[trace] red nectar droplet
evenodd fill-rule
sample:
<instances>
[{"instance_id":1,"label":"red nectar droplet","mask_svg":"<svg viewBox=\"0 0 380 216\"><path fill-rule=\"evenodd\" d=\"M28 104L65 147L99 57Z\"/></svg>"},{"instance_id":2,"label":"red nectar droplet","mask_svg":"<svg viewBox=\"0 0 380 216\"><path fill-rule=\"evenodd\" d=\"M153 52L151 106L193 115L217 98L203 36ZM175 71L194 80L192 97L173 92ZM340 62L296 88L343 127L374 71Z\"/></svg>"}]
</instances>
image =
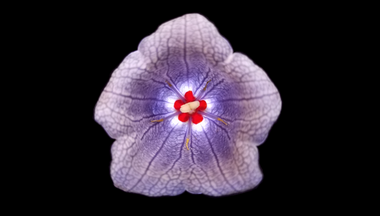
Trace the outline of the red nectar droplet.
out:
<instances>
[{"instance_id":1,"label":"red nectar droplet","mask_svg":"<svg viewBox=\"0 0 380 216\"><path fill-rule=\"evenodd\" d=\"M200 114L196 112L192 114L192 122L195 124L197 124L203 121L203 116Z\"/></svg>"},{"instance_id":2,"label":"red nectar droplet","mask_svg":"<svg viewBox=\"0 0 380 216\"><path fill-rule=\"evenodd\" d=\"M188 113L182 113L178 115L178 119L182 122L187 122L190 116Z\"/></svg>"},{"instance_id":3,"label":"red nectar droplet","mask_svg":"<svg viewBox=\"0 0 380 216\"><path fill-rule=\"evenodd\" d=\"M204 111L202 110L205 110L207 108L207 104L205 100L201 100L200 102L199 100L200 104L199 106L196 110Z\"/></svg>"},{"instance_id":4,"label":"red nectar droplet","mask_svg":"<svg viewBox=\"0 0 380 216\"><path fill-rule=\"evenodd\" d=\"M176 102L175 100L174 107L176 110L180 110L181 106L185 103L181 100L177 100Z\"/></svg>"},{"instance_id":5,"label":"red nectar droplet","mask_svg":"<svg viewBox=\"0 0 380 216\"><path fill-rule=\"evenodd\" d=\"M195 101L195 98L192 91L187 91L189 92L186 92L184 96L187 102L191 102Z\"/></svg>"}]
</instances>

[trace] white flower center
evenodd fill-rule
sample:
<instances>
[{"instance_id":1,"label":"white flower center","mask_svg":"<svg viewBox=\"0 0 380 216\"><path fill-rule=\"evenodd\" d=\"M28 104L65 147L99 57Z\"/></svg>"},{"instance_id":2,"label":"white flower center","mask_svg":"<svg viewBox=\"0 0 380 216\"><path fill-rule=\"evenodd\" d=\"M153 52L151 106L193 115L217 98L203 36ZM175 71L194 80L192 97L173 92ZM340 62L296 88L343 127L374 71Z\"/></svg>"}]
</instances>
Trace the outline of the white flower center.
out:
<instances>
[{"instance_id":1,"label":"white flower center","mask_svg":"<svg viewBox=\"0 0 380 216\"><path fill-rule=\"evenodd\" d=\"M192 101L194 102L190 102L185 104L181 106L180 111L183 113L187 113L191 114L200 106L200 102L198 101Z\"/></svg>"}]
</instances>

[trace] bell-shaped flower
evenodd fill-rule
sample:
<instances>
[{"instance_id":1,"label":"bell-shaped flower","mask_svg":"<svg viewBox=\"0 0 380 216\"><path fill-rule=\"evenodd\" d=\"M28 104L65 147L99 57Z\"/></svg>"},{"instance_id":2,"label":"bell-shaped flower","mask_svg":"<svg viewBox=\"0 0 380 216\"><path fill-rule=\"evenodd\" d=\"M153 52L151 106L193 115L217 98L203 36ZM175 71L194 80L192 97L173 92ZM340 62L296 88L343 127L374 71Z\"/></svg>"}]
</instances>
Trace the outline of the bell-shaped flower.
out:
<instances>
[{"instance_id":1,"label":"bell-shaped flower","mask_svg":"<svg viewBox=\"0 0 380 216\"><path fill-rule=\"evenodd\" d=\"M200 14L188 14L162 24L155 32L141 41L137 51L130 53L113 73L107 85L101 95L95 109L95 119L115 141L111 150L112 154L111 175L114 185L124 191L152 196L173 196L187 191L194 194L204 194L212 196L219 196L242 192L253 188L259 184L262 179L262 173L258 164L258 151L257 146L264 142L271 127L278 117L282 104L278 91L264 71L243 54L234 53L228 41L220 35L214 25Z\"/></svg>"}]
</instances>

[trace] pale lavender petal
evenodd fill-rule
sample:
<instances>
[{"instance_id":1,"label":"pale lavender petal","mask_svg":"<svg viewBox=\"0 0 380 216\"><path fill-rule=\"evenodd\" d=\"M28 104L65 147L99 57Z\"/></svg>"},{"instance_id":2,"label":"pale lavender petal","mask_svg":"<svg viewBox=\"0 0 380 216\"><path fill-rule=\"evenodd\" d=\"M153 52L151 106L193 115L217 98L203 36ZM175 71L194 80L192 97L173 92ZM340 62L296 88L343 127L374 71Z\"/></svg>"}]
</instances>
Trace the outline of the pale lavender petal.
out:
<instances>
[{"instance_id":1,"label":"pale lavender petal","mask_svg":"<svg viewBox=\"0 0 380 216\"><path fill-rule=\"evenodd\" d=\"M143 194L149 196L158 196L167 195L172 196L180 194L185 191L183 181L185 170L183 170L183 160L182 155L184 152L184 138L186 130L186 125L177 123L175 126L169 126L170 122L162 122L162 126L157 125L153 128L151 133L146 133L143 138L130 136L124 136L116 141L112 147L112 153L111 176L115 186L125 191Z\"/></svg>"},{"instance_id":2,"label":"pale lavender petal","mask_svg":"<svg viewBox=\"0 0 380 216\"><path fill-rule=\"evenodd\" d=\"M278 91L274 85L263 70L252 62L248 57L240 53L235 53L226 60L224 64L220 66L216 69L219 73L206 92L203 97L213 105L207 111L218 116L223 116L223 118L231 124L227 128L238 128L238 131L243 135L239 138L243 141L248 141L253 142L256 146L264 142L272 125L278 119L282 104Z\"/></svg>"},{"instance_id":3,"label":"pale lavender petal","mask_svg":"<svg viewBox=\"0 0 380 216\"><path fill-rule=\"evenodd\" d=\"M257 147L252 143L246 141L242 141L240 132L233 131L226 127L218 121L206 119L204 124L193 131L190 156L190 160L192 165L188 170L191 174L188 179L184 179L186 190L191 193L201 193L213 196L219 196L242 192L252 188L259 184L262 178L262 174L258 164L258 154Z\"/></svg>"},{"instance_id":4,"label":"pale lavender petal","mask_svg":"<svg viewBox=\"0 0 380 216\"><path fill-rule=\"evenodd\" d=\"M113 73L111 78L101 95L95 109L95 119L106 131L112 138L116 139L124 135L127 135L137 131L144 131L150 126L149 121L153 119L158 119L173 112L173 104L167 99L170 97L175 97L175 94L165 86L165 82L159 77L154 77L153 72L146 69L149 62L138 50L128 55Z\"/></svg>"}]
</instances>

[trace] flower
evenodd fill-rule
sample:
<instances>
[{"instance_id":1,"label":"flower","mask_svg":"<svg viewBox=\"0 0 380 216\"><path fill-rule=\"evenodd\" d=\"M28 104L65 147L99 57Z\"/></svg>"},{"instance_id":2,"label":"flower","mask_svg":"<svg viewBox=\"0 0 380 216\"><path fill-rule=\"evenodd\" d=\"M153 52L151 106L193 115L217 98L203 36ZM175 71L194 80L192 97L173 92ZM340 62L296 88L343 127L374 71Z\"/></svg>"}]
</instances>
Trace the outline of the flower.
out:
<instances>
[{"instance_id":1,"label":"flower","mask_svg":"<svg viewBox=\"0 0 380 216\"><path fill-rule=\"evenodd\" d=\"M114 185L124 191L151 196L173 196L187 191L194 194L204 194L212 196L219 196L242 192L253 188L259 184L262 178L262 173L259 167L257 146L264 142L271 127L277 119L281 109L281 101L278 91L264 71L243 54L233 52L231 46L218 32L214 25L200 14L188 14L160 25L156 32L141 41L137 51L130 53L113 73L107 85L101 95L95 109L95 119L115 141L111 150L112 154L111 175Z\"/></svg>"}]
</instances>

